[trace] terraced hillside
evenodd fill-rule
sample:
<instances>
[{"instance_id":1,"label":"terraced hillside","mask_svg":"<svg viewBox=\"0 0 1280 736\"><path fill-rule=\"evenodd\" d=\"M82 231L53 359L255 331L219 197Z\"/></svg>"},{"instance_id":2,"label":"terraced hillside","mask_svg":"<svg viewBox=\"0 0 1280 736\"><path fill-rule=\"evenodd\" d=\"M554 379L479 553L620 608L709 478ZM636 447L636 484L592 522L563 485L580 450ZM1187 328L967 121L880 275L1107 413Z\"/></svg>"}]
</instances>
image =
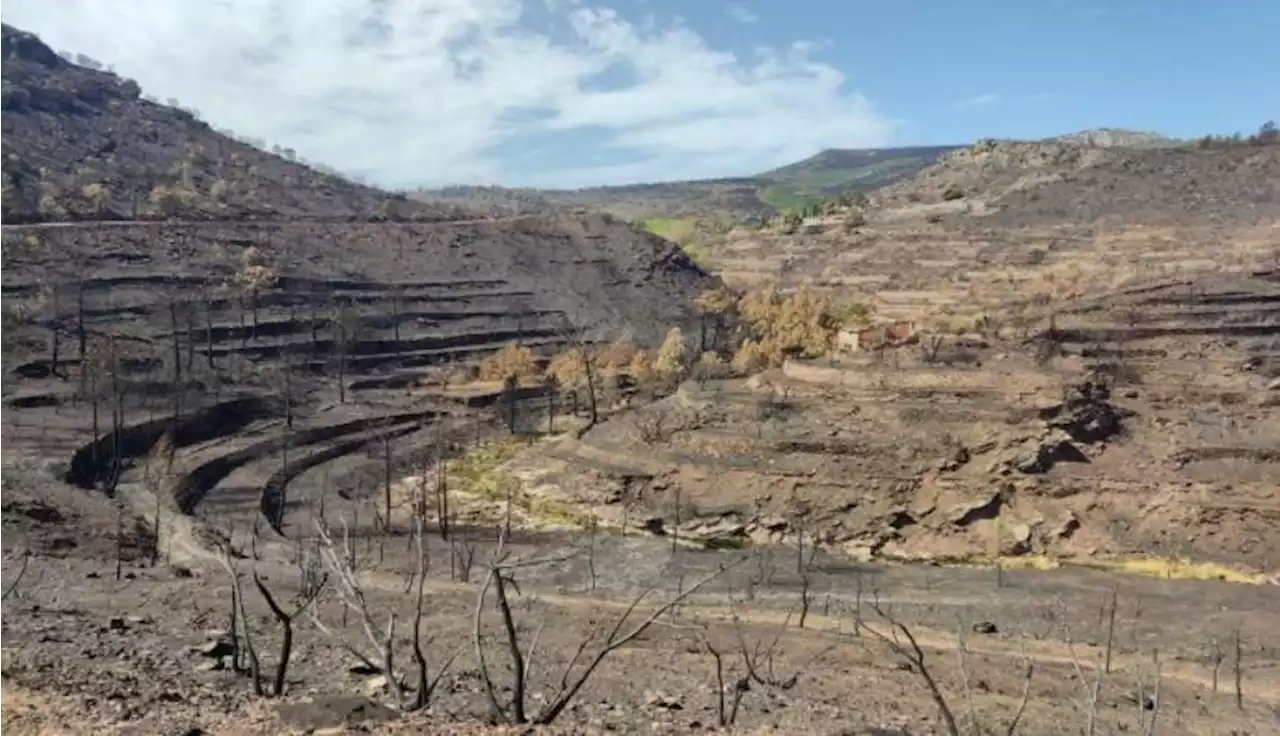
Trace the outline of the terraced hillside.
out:
<instances>
[{"instance_id":1,"label":"terraced hillside","mask_svg":"<svg viewBox=\"0 0 1280 736\"><path fill-rule=\"evenodd\" d=\"M161 499L175 514L222 515L246 528L256 519L286 530L307 489L325 488L355 498L387 485L388 473L415 469L448 438L437 436L443 412L458 415L448 423L475 442L495 420L483 406L496 400L501 385L432 398L424 387L471 381L478 360L508 344L522 344L544 358L571 341L658 342L670 327L691 322L694 296L712 280L670 243L604 214L496 218L429 203L403 201L225 138L186 112L146 101L132 82L61 59L36 37L4 26L5 225L3 258L5 478L19 498L56 498L107 524L111 506L102 495L66 496L67 484L89 490L131 488L130 499ZM162 484L152 471L155 448L169 448ZM516 401L540 391L526 386L513 393Z\"/></svg>"},{"instance_id":2,"label":"terraced hillside","mask_svg":"<svg viewBox=\"0 0 1280 736\"><path fill-rule=\"evenodd\" d=\"M611 523L630 527L720 545L793 540L796 534L815 535L823 545L862 559L1004 560L1006 565L1043 564L1046 559L1105 566L1136 558L1178 561L1169 574L1217 575L1232 567L1253 576L1275 576L1280 550L1280 286L1280 273L1273 270L1248 276L1157 284L1063 304L1051 326L1041 325L1027 341L1012 330L994 330L981 337L922 337L921 345L810 361L791 360L781 369L748 378L689 383L675 396L613 419L582 436L527 453L507 467L534 492L559 502L597 508Z\"/></svg>"},{"instance_id":3,"label":"terraced hillside","mask_svg":"<svg viewBox=\"0 0 1280 736\"><path fill-rule=\"evenodd\" d=\"M871 208L767 228L735 230L708 248L709 264L730 284L814 284L852 324L910 320L919 332L915 345L787 362L785 368L762 376L686 386L680 395L511 465L538 492L607 508L618 523L623 502L635 502L640 526L667 531L678 517L684 536L775 541L796 532L798 507L823 537L854 556L903 558L1067 557L1093 565L1139 555L1236 565L1256 575L1273 575L1276 557L1277 424L1277 265L1280 254L1280 147L1262 142L1206 148L1148 144L1133 146L1107 139L981 143L873 196Z\"/></svg>"},{"instance_id":4,"label":"terraced hillside","mask_svg":"<svg viewBox=\"0 0 1280 736\"><path fill-rule=\"evenodd\" d=\"M684 317L679 294L690 300L704 277L678 259L670 245L597 216L556 223L540 221L421 224L125 224L96 227L39 227L7 232L4 277L5 327L6 454L13 460L45 445L44 429L60 428L63 462L72 462L70 479L89 487L101 484L105 468L86 476L66 450L92 442L89 395L112 396L113 364L119 359L126 426L152 426L134 454L144 457L168 426L155 415L215 411L226 399L290 395L298 422L282 435L267 430L281 423L282 401L260 405L252 419L230 421L180 449L179 460L207 480L174 491L184 511L198 504L181 498L208 495L207 478L245 490L249 501L286 482L313 451L326 474L340 474L348 456L389 434L407 447L429 443L428 418L413 392L509 343L520 343L546 356L571 339L652 341ZM250 248L272 277L257 290L242 278ZM624 246L625 259L586 258L595 243L608 238ZM359 249L385 248L389 256L357 268ZM103 439L97 460L112 458L110 439Z\"/></svg>"},{"instance_id":5,"label":"terraced hillside","mask_svg":"<svg viewBox=\"0 0 1280 736\"><path fill-rule=\"evenodd\" d=\"M1239 145L1206 149L1182 147L1113 148L1059 142L1020 143L981 144L954 154L916 177L878 192L865 212L810 219L790 231L774 228L737 230L704 245L706 264L728 281L745 283L773 280L792 284L807 280L826 287L846 301L864 303L889 318L952 319L958 314L970 318L1036 301L1111 290L1121 284L1273 266L1280 257L1276 229L1280 222L1280 145Z\"/></svg>"}]
</instances>

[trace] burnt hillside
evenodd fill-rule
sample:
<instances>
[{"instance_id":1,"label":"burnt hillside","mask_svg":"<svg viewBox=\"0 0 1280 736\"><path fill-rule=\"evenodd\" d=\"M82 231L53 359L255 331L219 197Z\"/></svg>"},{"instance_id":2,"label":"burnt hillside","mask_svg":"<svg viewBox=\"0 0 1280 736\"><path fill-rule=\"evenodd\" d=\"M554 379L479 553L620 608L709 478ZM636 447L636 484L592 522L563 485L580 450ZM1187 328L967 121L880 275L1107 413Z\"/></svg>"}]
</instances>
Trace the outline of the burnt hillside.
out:
<instances>
[{"instance_id":1,"label":"burnt hillside","mask_svg":"<svg viewBox=\"0 0 1280 736\"><path fill-rule=\"evenodd\" d=\"M671 244L609 216L573 216L496 220L450 205L406 200L326 174L233 140L179 109L144 101L135 82L63 60L37 37L6 25L3 29L5 223L27 227L9 232L5 252L6 284L58 284L80 278L87 267L101 277L138 279L161 287L175 277L231 286L246 248L258 249L284 284L298 275L321 284L336 280L374 283L481 281L508 284L511 291L496 295L482 315L471 315L468 332L505 334L507 316L530 310L563 322L652 341L689 316L691 299L710 278ZM140 304L161 303L160 289L155 295L137 294ZM321 288L307 298L326 303L333 296ZM445 326L426 322L424 340ZM371 305L372 320L387 305Z\"/></svg>"},{"instance_id":2,"label":"burnt hillside","mask_svg":"<svg viewBox=\"0 0 1280 736\"><path fill-rule=\"evenodd\" d=\"M1013 227L1063 223L1219 224L1233 226L1271 222L1280 212L1280 147L1271 137L1220 145L1189 144L1131 145L1122 137L1117 145L1099 145L1096 130L1068 137L1041 141L986 140L946 155L934 165L873 195L878 207L888 209L925 205L984 215L984 224Z\"/></svg>"},{"instance_id":3,"label":"burnt hillside","mask_svg":"<svg viewBox=\"0 0 1280 736\"><path fill-rule=\"evenodd\" d=\"M435 221L474 216L455 206L405 200L322 172L224 136L185 110L144 100L138 85L111 72L80 66L59 57L35 35L3 25L3 161L5 222L158 218L213 219L319 218L336 220L379 219Z\"/></svg>"},{"instance_id":4,"label":"burnt hillside","mask_svg":"<svg viewBox=\"0 0 1280 736\"><path fill-rule=\"evenodd\" d=\"M606 214L495 219L428 202L406 202L231 140L181 110L143 101L133 82L64 61L32 35L4 27L4 109L3 390L6 457L55 457L68 472L39 473L29 487L57 494L68 486L136 485L146 455L166 430L179 440L172 500L178 512L213 519L260 519L282 528L309 491L340 489L355 509L383 472L413 473L444 439L433 423L442 410L450 414L449 429L480 443L493 423L498 388L477 379L476 361L515 343L534 353L528 373L569 344L630 341L654 347L672 326L692 324L694 297L714 280L671 243ZM516 428L514 402L576 407L587 402L555 402L557 388L529 375L515 395L501 389L510 428ZM382 448L377 461L365 456L369 447ZM114 414L105 420L108 385ZM104 513L89 498L86 514Z\"/></svg>"}]
</instances>

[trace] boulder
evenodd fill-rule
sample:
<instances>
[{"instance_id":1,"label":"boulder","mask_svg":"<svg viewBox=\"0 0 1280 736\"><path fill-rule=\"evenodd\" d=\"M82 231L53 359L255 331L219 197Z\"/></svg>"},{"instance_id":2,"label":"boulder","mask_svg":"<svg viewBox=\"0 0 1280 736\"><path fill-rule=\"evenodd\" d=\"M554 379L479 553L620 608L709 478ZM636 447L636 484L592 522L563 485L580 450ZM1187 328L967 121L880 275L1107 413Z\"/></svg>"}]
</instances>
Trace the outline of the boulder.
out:
<instances>
[{"instance_id":1,"label":"boulder","mask_svg":"<svg viewBox=\"0 0 1280 736\"><path fill-rule=\"evenodd\" d=\"M218 638L192 648L194 652L204 657L213 658L219 658L233 655L234 648L228 639Z\"/></svg>"},{"instance_id":2,"label":"boulder","mask_svg":"<svg viewBox=\"0 0 1280 736\"><path fill-rule=\"evenodd\" d=\"M999 514L1004 500L1004 493L1002 489L993 491L986 496L967 503L959 504L953 507L948 514L948 520L954 525L963 527L978 521L996 518Z\"/></svg>"},{"instance_id":3,"label":"boulder","mask_svg":"<svg viewBox=\"0 0 1280 736\"><path fill-rule=\"evenodd\" d=\"M1070 437L1060 432L1054 432L1044 439L1027 452L1014 459L1013 466L1019 471L1026 474L1041 474L1047 472L1058 462L1069 462L1088 463L1090 459L1072 442Z\"/></svg>"},{"instance_id":4,"label":"boulder","mask_svg":"<svg viewBox=\"0 0 1280 736\"><path fill-rule=\"evenodd\" d=\"M1076 515L1068 510L1065 516L1049 533L1052 538L1064 540L1069 538L1080 528L1081 523Z\"/></svg>"},{"instance_id":5,"label":"boulder","mask_svg":"<svg viewBox=\"0 0 1280 736\"><path fill-rule=\"evenodd\" d=\"M1012 555L1023 555L1032 552L1032 527L1028 524L1022 523L1014 526L1011 531L1008 539L1002 551L1007 554Z\"/></svg>"}]
</instances>

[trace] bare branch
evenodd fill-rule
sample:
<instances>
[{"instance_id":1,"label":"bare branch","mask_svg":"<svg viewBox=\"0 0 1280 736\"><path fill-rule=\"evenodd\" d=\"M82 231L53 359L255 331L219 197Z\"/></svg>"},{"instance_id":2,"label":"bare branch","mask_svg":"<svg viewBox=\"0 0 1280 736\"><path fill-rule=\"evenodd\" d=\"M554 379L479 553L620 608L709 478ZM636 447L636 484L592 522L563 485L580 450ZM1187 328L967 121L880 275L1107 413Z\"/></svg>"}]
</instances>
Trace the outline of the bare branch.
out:
<instances>
[{"instance_id":1,"label":"bare branch","mask_svg":"<svg viewBox=\"0 0 1280 736\"><path fill-rule=\"evenodd\" d=\"M1023 689L1019 705L1006 731L1006 736L1015 736L1020 722L1028 704L1031 690L1031 683L1034 671L1034 663L1026 651L1025 633L1020 640L1020 649L1023 657L1024 669Z\"/></svg>"},{"instance_id":2,"label":"bare branch","mask_svg":"<svg viewBox=\"0 0 1280 736\"><path fill-rule=\"evenodd\" d=\"M363 630L372 647L381 654L382 663L381 670L386 677L396 708L404 708L403 691L393 669L392 635L394 631L395 613L391 613L388 618L386 636L379 637L362 589L352 569L349 545L340 554L322 524L317 522L315 527L322 544L322 557L335 578L335 589L345 605L355 610L359 615ZM344 542L347 538L347 525L343 520Z\"/></svg>"},{"instance_id":3,"label":"bare branch","mask_svg":"<svg viewBox=\"0 0 1280 736\"><path fill-rule=\"evenodd\" d=\"M926 664L926 657L910 629L905 625L895 620L877 603L873 603L872 610L890 626L891 635L887 635L873 627L863 625L864 629L889 646L898 657L906 662L925 684L943 722L949 736L960 736L960 731L952 711ZM901 643L905 638L906 644Z\"/></svg>"},{"instance_id":4,"label":"bare branch","mask_svg":"<svg viewBox=\"0 0 1280 736\"><path fill-rule=\"evenodd\" d=\"M675 606L744 561L745 557L721 566L657 607L647 617L625 634L620 633L631 615L649 591L642 591L618 619L602 647L578 675L568 689L558 693L538 715L533 722L544 725L552 723L569 704L599 665L609 654L640 636L662 616Z\"/></svg>"},{"instance_id":5,"label":"bare branch","mask_svg":"<svg viewBox=\"0 0 1280 736\"><path fill-rule=\"evenodd\" d=\"M1144 736L1154 736L1155 732L1156 724L1161 704L1161 665L1158 650L1153 650L1152 655L1154 670L1154 675L1155 682L1152 697L1152 711L1144 732ZM1139 704L1141 708L1145 708L1145 702Z\"/></svg>"},{"instance_id":6,"label":"bare branch","mask_svg":"<svg viewBox=\"0 0 1280 736\"><path fill-rule=\"evenodd\" d=\"M1097 720L1097 709L1100 691L1103 679L1106 673L1104 666L1096 666L1096 675L1092 686L1086 690L1085 706L1087 714L1085 736L1093 736L1096 730ZM1083 684L1087 682L1076 654L1069 625L1064 618L1063 625L1068 652L1074 669L1079 680Z\"/></svg>"},{"instance_id":7,"label":"bare branch","mask_svg":"<svg viewBox=\"0 0 1280 736\"><path fill-rule=\"evenodd\" d=\"M327 577L318 584L302 591L302 597L293 611L288 613L279 605L262 580L255 569L252 574L253 581L282 628L282 641L272 693L276 697L283 696L288 665L292 654L293 623L297 615L309 606L322 591Z\"/></svg>"},{"instance_id":8,"label":"bare branch","mask_svg":"<svg viewBox=\"0 0 1280 736\"><path fill-rule=\"evenodd\" d=\"M228 548L224 547L220 550L219 561L230 576L232 585L232 609L233 669L240 672L240 665L238 660L239 642L243 641L248 660L255 695L260 696L264 694L261 679L260 662L253 644L244 605L244 600L239 573L231 559ZM237 623L240 630L240 634L236 633Z\"/></svg>"},{"instance_id":9,"label":"bare branch","mask_svg":"<svg viewBox=\"0 0 1280 736\"><path fill-rule=\"evenodd\" d=\"M6 600L16 591L29 566L31 556L29 552L24 552L20 569L16 576L8 586L4 588L3 592L0 596L0 600Z\"/></svg>"}]
</instances>

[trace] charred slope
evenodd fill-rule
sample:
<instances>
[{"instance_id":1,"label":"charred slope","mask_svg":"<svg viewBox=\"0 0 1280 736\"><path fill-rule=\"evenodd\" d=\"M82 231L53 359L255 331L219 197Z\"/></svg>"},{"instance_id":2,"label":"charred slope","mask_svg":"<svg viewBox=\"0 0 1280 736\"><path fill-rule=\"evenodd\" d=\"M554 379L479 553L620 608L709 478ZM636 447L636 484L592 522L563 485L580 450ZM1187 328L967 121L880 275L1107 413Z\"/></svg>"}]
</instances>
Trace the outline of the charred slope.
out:
<instances>
[{"instance_id":1,"label":"charred slope","mask_svg":"<svg viewBox=\"0 0 1280 736\"><path fill-rule=\"evenodd\" d=\"M1195 223L1241 225L1269 221L1280 215L1280 145L1271 139L1211 146L1147 142L1135 145L1126 137L1102 136L1096 131L1058 139L1038 141L986 140L953 152L912 177L877 192L872 199L880 206L891 208L918 204L933 205L949 202L958 210L968 204L981 205L990 213L984 219L989 225L1016 227L1051 221L1094 222L1111 220L1155 224Z\"/></svg>"},{"instance_id":2,"label":"charred slope","mask_svg":"<svg viewBox=\"0 0 1280 736\"><path fill-rule=\"evenodd\" d=\"M273 357L291 343L305 353L315 341L313 321L322 343L331 339L333 306L346 303L360 322L356 360L365 352L382 356L381 367L390 367L416 351L465 346L493 349L514 336L555 336L570 325L588 330L593 339L625 338L655 344L670 326L692 324L692 299L713 280L672 244L605 214L498 221L438 223L123 223L113 226L38 228L6 238L4 302L39 317L7 337L46 341L52 303L41 302L40 285L59 285L63 298L57 319L64 329L75 317L75 301L81 290L90 334L128 332L159 345L167 344L170 326L169 302L190 303L198 315L202 350L206 343L204 310L209 308L216 353L231 351L244 342L242 292L219 290L220 285L234 286L244 249L254 246L280 280L258 296L258 327L249 329L251 352Z\"/></svg>"},{"instance_id":3,"label":"charred slope","mask_svg":"<svg viewBox=\"0 0 1280 736\"><path fill-rule=\"evenodd\" d=\"M1280 217L1280 144L1241 144L1210 148L1173 147L1119 150L1099 165L1085 167L1048 182L1010 192L999 201L1000 211L991 216L992 225L1018 226L1047 219L1064 219L1075 222L1138 222L1155 225L1196 224L1238 226L1272 222Z\"/></svg>"},{"instance_id":4,"label":"charred slope","mask_svg":"<svg viewBox=\"0 0 1280 736\"><path fill-rule=\"evenodd\" d=\"M3 142L4 218L6 223L79 219L136 219L166 215L189 219L288 218L441 220L475 216L450 205L405 200L316 170L222 135L187 111L143 99L138 84L107 71L80 66L58 56L35 35L3 25Z\"/></svg>"}]
</instances>

